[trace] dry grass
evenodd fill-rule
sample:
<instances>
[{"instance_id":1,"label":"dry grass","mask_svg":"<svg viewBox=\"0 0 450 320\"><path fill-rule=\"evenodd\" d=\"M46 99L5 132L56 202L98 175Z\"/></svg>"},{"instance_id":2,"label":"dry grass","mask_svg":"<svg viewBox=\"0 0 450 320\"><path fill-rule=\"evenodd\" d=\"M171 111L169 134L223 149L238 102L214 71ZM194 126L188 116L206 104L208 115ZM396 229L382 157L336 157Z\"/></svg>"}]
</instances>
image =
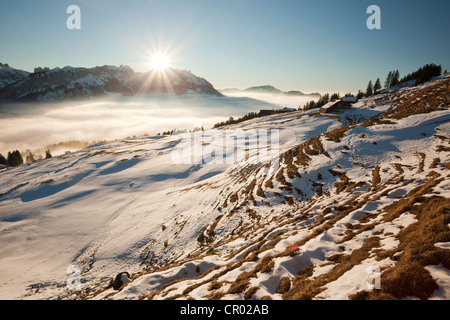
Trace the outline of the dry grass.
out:
<instances>
[{"instance_id":1,"label":"dry grass","mask_svg":"<svg viewBox=\"0 0 450 320\"><path fill-rule=\"evenodd\" d=\"M394 260L399 260L396 265L383 271L381 275L381 290L372 292L359 292L349 298L356 299L399 299L409 296L413 296L422 299L427 299L439 287L424 267L428 265L437 265L442 264L445 268L450 269L450 251L436 247L434 243L450 241L450 230L448 226L450 222L450 199L434 195L425 197L424 195L432 192L432 187L443 180L431 180L424 185L414 189L406 196L386 208L387 213L384 220L391 221L396 218L402 213L409 212L415 215L418 221L401 230L397 236L400 243L397 249L378 252L377 255L379 260L389 257Z\"/></svg>"},{"instance_id":2,"label":"dry grass","mask_svg":"<svg viewBox=\"0 0 450 320\"><path fill-rule=\"evenodd\" d=\"M337 143L341 142L341 140L349 129L353 128L353 126L345 126L331 131L324 134L327 140L336 142Z\"/></svg>"},{"instance_id":3,"label":"dry grass","mask_svg":"<svg viewBox=\"0 0 450 320\"><path fill-rule=\"evenodd\" d=\"M289 291L291 287L291 281L289 277L285 277L280 280L279 288L277 289L277 293L282 294L283 294Z\"/></svg>"},{"instance_id":4,"label":"dry grass","mask_svg":"<svg viewBox=\"0 0 450 320\"><path fill-rule=\"evenodd\" d=\"M252 272L255 274L259 272L264 273L270 273L274 266L273 257L265 257L261 259L260 263L256 266ZM277 243L279 240L278 238L278 240Z\"/></svg>"},{"instance_id":5,"label":"dry grass","mask_svg":"<svg viewBox=\"0 0 450 320\"><path fill-rule=\"evenodd\" d=\"M330 170L330 173L331 171L333 175L339 175L339 177L340 181L335 183L336 191L337 195L343 192L350 192L356 188L359 187L363 186L365 183L361 181L362 182L352 182L345 173L341 173L336 171Z\"/></svg>"},{"instance_id":6,"label":"dry grass","mask_svg":"<svg viewBox=\"0 0 450 320\"><path fill-rule=\"evenodd\" d=\"M441 159L439 158L434 158L432 162L429 167L429 169L431 169L436 168L436 167L441 161Z\"/></svg>"},{"instance_id":7,"label":"dry grass","mask_svg":"<svg viewBox=\"0 0 450 320\"><path fill-rule=\"evenodd\" d=\"M274 187L272 181L272 179L268 179L267 181L266 179L265 185L264 183L265 188L269 188L273 189Z\"/></svg>"},{"instance_id":8,"label":"dry grass","mask_svg":"<svg viewBox=\"0 0 450 320\"><path fill-rule=\"evenodd\" d=\"M426 154L422 152L419 152L416 154L419 158L419 167L416 173L422 173L424 170L426 155Z\"/></svg>"},{"instance_id":9,"label":"dry grass","mask_svg":"<svg viewBox=\"0 0 450 320\"><path fill-rule=\"evenodd\" d=\"M373 186L377 186L381 181L380 171L380 167L379 165L375 167L372 173L372 184Z\"/></svg>"},{"instance_id":10,"label":"dry grass","mask_svg":"<svg viewBox=\"0 0 450 320\"><path fill-rule=\"evenodd\" d=\"M284 168L280 168L280 169L277 173L275 177L278 182L283 185L287 186L291 186L291 184L287 182L285 177L284 174Z\"/></svg>"},{"instance_id":11,"label":"dry grass","mask_svg":"<svg viewBox=\"0 0 450 320\"><path fill-rule=\"evenodd\" d=\"M287 165L287 171L288 177L292 178L296 177L300 177L297 166L301 166L305 167L309 165L311 161L311 156L326 155L324 156L331 157L325 150L320 140L320 135L319 135L287 151L280 156L280 160ZM294 157L295 159L295 166L294 163Z\"/></svg>"},{"instance_id":12,"label":"dry grass","mask_svg":"<svg viewBox=\"0 0 450 320\"><path fill-rule=\"evenodd\" d=\"M404 171L401 164L399 163L392 163L392 167L393 165L394 167L397 171L400 176L402 173L403 175Z\"/></svg>"},{"instance_id":13,"label":"dry grass","mask_svg":"<svg viewBox=\"0 0 450 320\"><path fill-rule=\"evenodd\" d=\"M254 295L259 289L259 287L252 287L250 288L246 291L244 295L244 299L247 300L251 299Z\"/></svg>"},{"instance_id":14,"label":"dry grass","mask_svg":"<svg viewBox=\"0 0 450 320\"><path fill-rule=\"evenodd\" d=\"M42 185L50 183L54 181L54 179L49 179L47 180L46 180L40 183Z\"/></svg>"},{"instance_id":15,"label":"dry grass","mask_svg":"<svg viewBox=\"0 0 450 320\"><path fill-rule=\"evenodd\" d=\"M232 284L227 292L227 294L235 294L244 292L248 287L250 284L250 278L254 276L254 274L250 272L245 272L243 273L237 277L236 281Z\"/></svg>"},{"instance_id":16,"label":"dry grass","mask_svg":"<svg viewBox=\"0 0 450 320\"><path fill-rule=\"evenodd\" d=\"M306 272L301 273L294 278L292 288L283 294L283 299L290 300L309 300L324 290L326 284L336 280L353 267L369 257L371 249L379 246L379 237L373 237L368 239L367 239L361 248L353 251L350 255L342 255L339 259L339 261L332 270L313 279L309 278L311 274L311 269L306 270Z\"/></svg>"},{"instance_id":17,"label":"dry grass","mask_svg":"<svg viewBox=\"0 0 450 320\"><path fill-rule=\"evenodd\" d=\"M441 145L439 145L436 147L436 151L439 152L450 152L450 147L445 146Z\"/></svg>"},{"instance_id":18,"label":"dry grass","mask_svg":"<svg viewBox=\"0 0 450 320\"><path fill-rule=\"evenodd\" d=\"M446 107L450 106L450 97L447 92L450 92L450 79L446 79L431 86L422 89L416 90L408 94L399 101L395 102L393 109L386 113L390 118L399 119L416 114L421 114L444 109Z\"/></svg>"}]
</instances>

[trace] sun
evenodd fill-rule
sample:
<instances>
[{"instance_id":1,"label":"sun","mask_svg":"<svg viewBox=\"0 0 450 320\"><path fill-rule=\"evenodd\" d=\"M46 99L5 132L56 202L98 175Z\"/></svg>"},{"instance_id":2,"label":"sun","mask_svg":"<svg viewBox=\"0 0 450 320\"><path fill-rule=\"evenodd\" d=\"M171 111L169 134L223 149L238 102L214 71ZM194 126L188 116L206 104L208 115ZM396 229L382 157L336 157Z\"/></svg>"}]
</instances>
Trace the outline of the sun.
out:
<instances>
[{"instance_id":1,"label":"sun","mask_svg":"<svg viewBox=\"0 0 450 320\"><path fill-rule=\"evenodd\" d=\"M167 55L161 54L154 54L151 58L150 62L152 69L153 69L157 71L162 71L168 68L169 66L169 59Z\"/></svg>"}]
</instances>

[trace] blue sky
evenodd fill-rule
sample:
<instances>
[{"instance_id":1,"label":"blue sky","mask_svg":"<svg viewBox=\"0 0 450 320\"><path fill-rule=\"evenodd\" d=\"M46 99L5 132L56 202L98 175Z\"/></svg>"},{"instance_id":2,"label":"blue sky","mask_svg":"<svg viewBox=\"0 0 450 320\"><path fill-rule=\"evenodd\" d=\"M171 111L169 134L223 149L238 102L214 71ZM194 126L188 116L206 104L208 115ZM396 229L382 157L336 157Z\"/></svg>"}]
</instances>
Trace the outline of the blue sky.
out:
<instances>
[{"instance_id":1,"label":"blue sky","mask_svg":"<svg viewBox=\"0 0 450 320\"><path fill-rule=\"evenodd\" d=\"M354 91L365 89L369 80L384 79L390 70L399 69L402 76L428 63L442 64L443 69L450 69L450 18L450 0L418 0L342 0L338 1L316 0L127 0L1 0L0 5L0 62L28 71L38 66L59 67L67 66L128 65L137 71L148 71L150 55L156 51L163 51L170 55L172 65L205 78L219 89L234 87L244 88L256 85L271 84L283 90L300 90L306 92ZM81 30L70 30L66 28L67 7L74 4L81 8ZM366 27L367 7L374 4L381 8L381 30L370 30Z\"/></svg>"}]
</instances>

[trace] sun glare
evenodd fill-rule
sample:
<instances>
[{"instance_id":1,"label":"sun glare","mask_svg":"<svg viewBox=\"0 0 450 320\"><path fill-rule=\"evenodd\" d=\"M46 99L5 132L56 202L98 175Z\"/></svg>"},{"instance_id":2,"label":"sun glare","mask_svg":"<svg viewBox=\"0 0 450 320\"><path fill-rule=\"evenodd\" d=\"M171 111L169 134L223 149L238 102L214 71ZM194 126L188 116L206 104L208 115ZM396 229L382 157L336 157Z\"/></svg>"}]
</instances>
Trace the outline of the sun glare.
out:
<instances>
[{"instance_id":1,"label":"sun glare","mask_svg":"<svg viewBox=\"0 0 450 320\"><path fill-rule=\"evenodd\" d=\"M169 67L169 59L166 55L160 54L157 54L153 55L150 62L152 69L159 71L162 71Z\"/></svg>"}]
</instances>

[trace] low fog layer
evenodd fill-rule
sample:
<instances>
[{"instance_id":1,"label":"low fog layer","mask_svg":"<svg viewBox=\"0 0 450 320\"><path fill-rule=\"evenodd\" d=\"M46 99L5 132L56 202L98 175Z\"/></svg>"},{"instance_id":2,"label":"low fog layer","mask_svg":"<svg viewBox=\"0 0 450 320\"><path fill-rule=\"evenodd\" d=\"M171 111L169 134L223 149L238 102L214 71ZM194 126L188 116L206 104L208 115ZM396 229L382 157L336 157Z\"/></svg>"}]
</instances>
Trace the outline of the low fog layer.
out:
<instances>
[{"instance_id":1,"label":"low fog layer","mask_svg":"<svg viewBox=\"0 0 450 320\"><path fill-rule=\"evenodd\" d=\"M248 91L228 91L222 93L229 97L248 97L254 99L265 101L269 103L284 107L293 108L298 108L305 105L309 101L313 100L317 101L319 97L318 96L304 95L289 95L281 93L256 92Z\"/></svg>"},{"instance_id":2,"label":"low fog layer","mask_svg":"<svg viewBox=\"0 0 450 320\"><path fill-rule=\"evenodd\" d=\"M225 97L201 96L188 95L175 97L165 96L131 97L108 98L88 101L40 104L0 104L0 153L6 155L8 151L19 149L20 151L41 149L48 145L72 140L85 141L111 140L134 136L153 135L175 129L182 129L191 130L195 127L211 128L214 124L226 120L231 116L236 117L242 116L250 112L257 112L262 109L278 109L282 107L299 107L312 97L294 97L265 94L257 96L249 92L246 97L233 97L229 95Z\"/></svg>"}]
</instances>

